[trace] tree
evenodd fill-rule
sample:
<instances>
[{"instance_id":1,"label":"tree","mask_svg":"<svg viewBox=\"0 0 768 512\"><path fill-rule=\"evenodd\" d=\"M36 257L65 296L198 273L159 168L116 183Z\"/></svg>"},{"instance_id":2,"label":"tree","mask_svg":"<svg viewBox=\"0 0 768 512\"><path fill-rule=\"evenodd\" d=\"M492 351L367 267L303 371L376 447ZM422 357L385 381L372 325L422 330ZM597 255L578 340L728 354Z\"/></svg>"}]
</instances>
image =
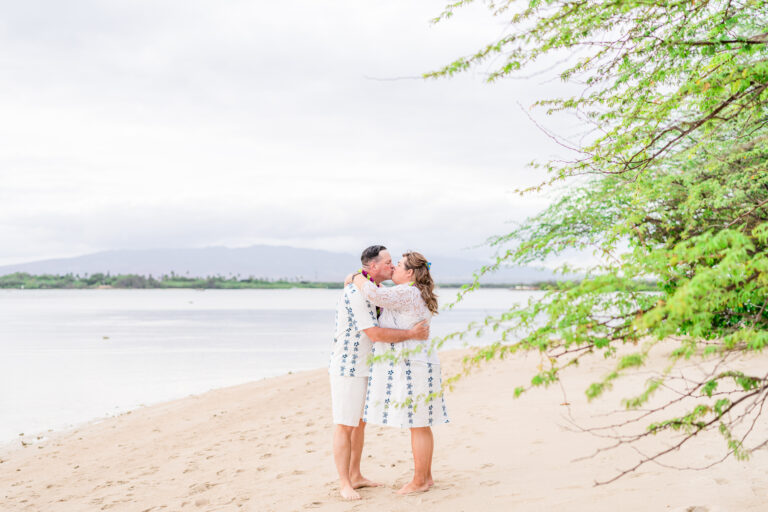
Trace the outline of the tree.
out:
<instances>
[{"instance_id":1,"label":"tree","mask_svg":"<svg viewBox=\"0 0 768 512\"><path fill-rule=\"evenodd\" d=\"M459 296L476 288L479 277L504 265L537 263L568 250L593 251L598 261L579 270L586 276L578 282L565 283L542 298L482 322L499 333L497 342L480 350L464 362L468 368L485 360L521 351L541 351L552 362L516 393L556 382L562 370L597 352L616 359L615 370L585 390L589 398L598 398L617 379L644 366L650 351L669 348L670 365L623 403L636 414L614 426L616 444L632 444L654 435L673 436L673 446L642 454L616 478L685 445L705 431L718 430L726 441L724 455L746 458L752 450L768 443L764 428L754 428L768 397L768 374L748 374L733 368L731 361L768 345L768 31L768 4L759 0L644 1L640 0L530 0L525 4L509 0L486 3L494 15L509 19L509 32L468 57L460 58L425 77L447 77L493 60L489 82L515 76L545 56L570 52L571 58L558 70L562 80L583 86L579 96L541 99L535 106L547 113L566 112L579 117L588 128L582 145L557 139L575 152L572 160L532 164L547 172L541 184L522 193L562 184L566 192L544 211L489 242L499 254ZM688 359L701 359L708 369L705 377L672 378L674 366ZM451 3L435 21L443 22L472 0ZM654 293L640 293L636 284L649 278L657 284ZM672 387L674 398L658 392ZM522 338L511 342L513 333L521 331ZM562 272L576 270L563 264ZM639 424L643 429L626 432Z\"/></svg>"}]
</instances>

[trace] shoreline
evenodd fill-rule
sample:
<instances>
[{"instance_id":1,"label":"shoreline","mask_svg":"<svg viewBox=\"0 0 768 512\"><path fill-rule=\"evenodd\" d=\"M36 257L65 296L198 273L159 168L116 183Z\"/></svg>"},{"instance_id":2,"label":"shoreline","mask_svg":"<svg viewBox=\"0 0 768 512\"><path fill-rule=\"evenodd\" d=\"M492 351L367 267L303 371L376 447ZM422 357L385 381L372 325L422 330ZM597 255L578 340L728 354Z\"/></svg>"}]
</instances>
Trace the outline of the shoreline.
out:
<instances>
[{"instance_id":1,"label":"shoreline","mask_svg":"<svg viewBox=\"0 0 768 512\"><path fill-rule=\"evenodd\" d=\"M563 377L570 407L563 407L563 393L557 386L535 391L513 400L514 387L536 370L537 354L491 362L458 382L455 391L446 395L451 423L434 427L436 447L434 463L435 487L427 493L402 497L393 493L411 474L409 431L372 425L367 428L362 471L385 486L362 490L362 501L346 503L337 497L337 484L331 453L330 401L327 368L301 371L208 392L138 409L80 426L25 448L14 449L0 456L0 489L5 510L110 510L281 511L313 509L332 511L369 510L475 510L480 506L488 512L513 510L638 511L657 510L711 512L763 510L768 485L761 476L768 467L768 451L757 451L747 463L729 459L707 471L677 471L648 465L608 486L593 486L594 482L627 465L628 451L615 450L575 463L601 445L596 438L569 429L566 414L572 412L579 422L616 410L616 398L627 391L619 382L608 400L588 404L582 392L589 380L613 364L597 359ZM671 455L670 463L690 462L692 455L706 461L722 445L722 438L707 438L702 450ZM441 352L444 377L457 372L464 350ZM765 356L754 363L765 364Z\"/></svg>"},{"instance_id":2,"label":"shoreline","mask_svg":"<svg viewBox=\"0 0 768 512\"><path fill-rule=\"evenodd\" d=\"M129 415L136 411L165 405L232 388L236 388L264 381L304 372L314 372L322 369L317 368L308 370L290 370L277 375L266 376L253 380L236 384L213 388L200 392L169 399L159 399L155 401L148 401L135 406L128 405L114 413L108 412L101 416L93 417L62 427L19 433L17 437L6 441L0 440L0 460L15 450L23 450L27 446L32 446L47 441L51 441L74 432L80 429L122 416Z\"/></svg>"},{"instance_id":3,"label":"shoreline","mask_svg":"<svg viewBox=\"0 0 768 512\"><path fill-rule=\"evenodd\" d=\"M271 282L266 284L226 286L201 286L193 284L187 285L139 286L99 285L75 286L5 286L0 283L0 290L34 291L43 290L172 290L194 290L198 291L219 290L279 290L302 289L343 290L343 282ZM478 289L507 289L517 291L545 291L557 285L556 281L548 282L520 283L482 283L477 286ZM473 283L436 283L436 288L447 290L459 290Z\"/></svg>"}]
</instances>

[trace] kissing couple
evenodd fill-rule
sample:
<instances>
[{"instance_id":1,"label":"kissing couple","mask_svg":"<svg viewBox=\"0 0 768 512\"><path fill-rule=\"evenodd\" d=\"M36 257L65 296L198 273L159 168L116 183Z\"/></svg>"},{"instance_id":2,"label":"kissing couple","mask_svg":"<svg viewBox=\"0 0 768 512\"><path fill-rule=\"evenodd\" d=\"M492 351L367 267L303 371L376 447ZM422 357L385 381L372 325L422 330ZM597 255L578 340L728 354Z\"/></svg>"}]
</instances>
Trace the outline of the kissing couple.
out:
<instances>
[{"instance_id":1,"label":"kissing couple","mask_svg":"<svg viewBox=\"0 0 768 512\"><path fill-rule=\"evenodd\" d=\"M386 246L376 245L364 249L361 256L362 270L347 277L342 296L337 305L335 331L329 368L334 428L333 447L334 460L339 475L341 496L348 500L360 499L358 488L380 486L362 475L360 467L366 423L410 429L414 466L413 478L397 492L403 494L427 491L434 483L431 470L434 444L431 425L449 422L442 390L440 364L437 354L429 349L429 329L431 317L439 311L430 269L431 264L418 252L406 252L395 267ZM396 285L386 288L380 284L389 279Z\"/></svg>"}]
</instances>

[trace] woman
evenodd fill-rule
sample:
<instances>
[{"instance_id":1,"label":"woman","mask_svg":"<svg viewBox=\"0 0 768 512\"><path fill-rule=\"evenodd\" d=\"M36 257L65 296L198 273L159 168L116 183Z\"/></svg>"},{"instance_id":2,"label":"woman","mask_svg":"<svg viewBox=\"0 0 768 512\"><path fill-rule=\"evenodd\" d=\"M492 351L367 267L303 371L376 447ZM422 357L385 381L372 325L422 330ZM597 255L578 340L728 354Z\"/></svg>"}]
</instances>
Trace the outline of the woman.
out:
<instances>
[{"instance_id":1,"label":"woman","mask_svg":"<svg viewBox=\"0 0 768 512\"><path fill-rule=\"evenodd\" d=\"M373 355L378 357L370 372L363 420L368 423L404 428L410 428L414 463L414 478L399 490L399 494L426 491L434 484L431 472L432 456L434 443L431 427L435 423L445 423L449 422L441 387L441 375L439 359L435 351L429 351L428 340L409 340L401 343L376 342L373 346ZM429 319L439 311L428 261L421 254L414 252L404 253L391 278L396 287L378 287L363 275L355 276L354 283L371 303L383 308L379 321L381 327L406 329L425 319Z\"/></svg>"}]
</instances>

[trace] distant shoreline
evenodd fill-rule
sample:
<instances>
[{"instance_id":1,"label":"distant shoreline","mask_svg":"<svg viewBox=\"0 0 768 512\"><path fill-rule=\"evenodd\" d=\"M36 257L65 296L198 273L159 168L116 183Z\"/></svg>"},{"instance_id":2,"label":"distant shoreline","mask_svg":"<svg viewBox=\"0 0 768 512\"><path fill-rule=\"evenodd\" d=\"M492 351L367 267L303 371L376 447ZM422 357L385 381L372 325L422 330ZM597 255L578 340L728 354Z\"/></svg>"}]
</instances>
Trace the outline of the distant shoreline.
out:
<instances>
[{"instance_id":1,"label":"distant shoreline","mask_svg":"<svg viewBox=\"0 0 768 512\"><path fill-rule=\"evenodd\" d=\"M226 277L222 276L191 277L172 274L158 277L133 274L122 274L116 275L97 273L84 276L69 274L62 275L50 274L35 275L19 272L0 276L0 289L23 289L27 290L46 289L288 289L292 288L325 289L343 289L343 282L321 282L287 279L270 279L235 276ZM480 284L480 288L487 288L527 290L536 290L549 289L557 286L557 281L525 283L506 283ZM438 283L438 286L445 288L460 288L468 283Z\"/></svg>"}]
</instances>

